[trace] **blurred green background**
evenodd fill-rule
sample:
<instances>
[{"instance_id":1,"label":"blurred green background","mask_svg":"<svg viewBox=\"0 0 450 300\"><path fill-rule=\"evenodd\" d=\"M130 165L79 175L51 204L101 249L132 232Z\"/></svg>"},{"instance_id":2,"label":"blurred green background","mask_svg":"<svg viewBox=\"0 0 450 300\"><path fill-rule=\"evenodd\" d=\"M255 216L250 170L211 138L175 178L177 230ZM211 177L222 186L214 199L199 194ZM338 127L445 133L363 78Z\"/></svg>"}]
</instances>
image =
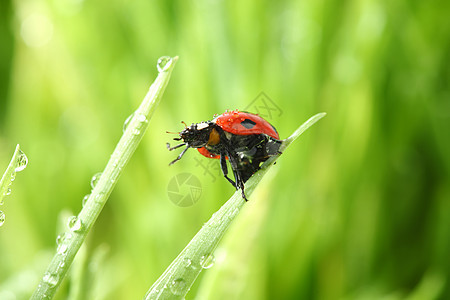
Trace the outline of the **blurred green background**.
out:
<instances>
[{"instance_id":1,"label":"blurred green background","mask_svg":"<svg viewBox=\"0 0 450 300\"><path fill-rule=\"evenodd\" d=\"M220 176L217 160L208 161L192 149L174 166L167 165L178 153L166 151L165 145L173 136L164 131L179 131L183 124L208 120L227 109L259 110L277 129L284 139L311 115L324 111L329 114L304 134L284 154L253 195L215 253L215 265L201 274L186 299L449 299L450 251L450 22L448 1L202 1L119 1L47 0L9 1L0 2L0 172L4 171L18 142L30 160L26 170L18 174L11 193L0 207L7 219L0 229L0 299L28 299L56 249L56 236L64 230L68 216L79 213L84 195L90 192L90 177L102 170L121 135L124 120L136 109L157 74L156 61L161 55L180 56L163 99L138 150L127 167L91 233L82 254L87 272L82 279L69 275L59 290L56 299L75 299L74 288L84 283L82 299L139 299L201 227L234 192L230 184ZM175 175L185 172L195 175L203 185L200 200L191 207L177 207L168 198L167 185Z\"/></svg>"}]
</instances>

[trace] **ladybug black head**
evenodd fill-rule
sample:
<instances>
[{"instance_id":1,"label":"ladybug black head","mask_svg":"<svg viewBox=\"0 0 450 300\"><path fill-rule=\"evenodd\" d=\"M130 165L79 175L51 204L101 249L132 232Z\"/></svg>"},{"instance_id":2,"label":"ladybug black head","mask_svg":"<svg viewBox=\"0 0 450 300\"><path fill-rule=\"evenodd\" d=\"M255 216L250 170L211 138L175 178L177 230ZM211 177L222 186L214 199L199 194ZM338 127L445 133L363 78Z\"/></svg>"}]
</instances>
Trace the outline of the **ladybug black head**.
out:
<instances>
[{"instance_id":1,"label":"ladybug black head","mask_svg":"<svg viewBox=\"0 0 450 300\"><path fill-rule=\"evenodd\" d=\"M193 148L197 148L204 147L208 142L211 131L214 128L212 123L208 122L204 122L195 124L193 124L189 127L187 127L179 133L180 138L183 140L186 145Z\"/></svg>"},{"instance_id":2,"label":"ladybug black head","mask_svg":"<svg viewBox=\"0 0 450 300\"><path fill-rule=\"evenodd\" d=\"M190 148L199 148L203 147L207 144L210 139L210 136L215 124L211 122L204 122L200 123L194 123L188 127L185 124L185 129L179 132L179 137L173 140L180 141L184 142L171 148L169 143L167 143L167 146L170 151L176 149L185 145L187 146L174 161L171 162L170 165L181 159L185 152Z\"/></svg>"}]
</instances>

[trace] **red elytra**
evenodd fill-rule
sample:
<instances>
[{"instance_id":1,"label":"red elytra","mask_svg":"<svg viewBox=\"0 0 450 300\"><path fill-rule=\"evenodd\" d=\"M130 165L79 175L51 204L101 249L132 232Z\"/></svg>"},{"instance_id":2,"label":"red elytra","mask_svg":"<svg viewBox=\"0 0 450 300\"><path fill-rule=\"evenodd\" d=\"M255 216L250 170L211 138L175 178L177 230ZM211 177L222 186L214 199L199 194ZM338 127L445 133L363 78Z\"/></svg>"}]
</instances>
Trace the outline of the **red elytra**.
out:
<instances>
[{"instance_id":1,"label":"red elytra","mask_svg":"<svg viewBox=\"0 0 450 300\"><path fill-rule=\"evenodd\" d=\"M242 112L237 110L225 112L214 119L212 121L222 128L225 131L235 135L242 135L265 134L269 136L278 140L279 139L279 135L275 128L268 122L258 115L246 112ZM219 159L221 155L215 155L211 153L204 147L198 149L199 153L208 158Z\"/></svg>"},{"instance_id":2,"label":"red elytra","mask_svg":"<svg viewBox=\"0 0 450 300\"><path fill-rule=\"evenodd\" d=\"M219 159L220 157L220 155L215 155L211 153L204 147L200 148L198 148L199 153L208 158ZM227 159L228 159L227 155L226 158Z\"/></svg>"}]
</instances>

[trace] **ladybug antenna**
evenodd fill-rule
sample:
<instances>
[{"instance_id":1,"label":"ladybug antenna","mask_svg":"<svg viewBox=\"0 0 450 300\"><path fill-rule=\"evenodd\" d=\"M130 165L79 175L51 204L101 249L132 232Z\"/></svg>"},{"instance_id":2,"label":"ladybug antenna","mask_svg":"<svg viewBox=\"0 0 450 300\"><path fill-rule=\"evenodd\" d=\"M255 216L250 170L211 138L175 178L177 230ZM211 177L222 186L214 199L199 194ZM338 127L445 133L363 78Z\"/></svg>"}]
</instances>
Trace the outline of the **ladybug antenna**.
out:
<instances>
[{"instance_id":1,"label":"ladybug antenna","mask_svg":"<svg viewBox=\"0 0 450 300\"><path fill-rule=\"evenodd\" d=\"M173 164L182 158L182 157L190 147L189 144L179 155L176 159L169 163L169 166ZM186 145L184 144L180 144L171 148L168 149L171 150L172 150L182 146L182 145Z\"/></svg>"},{"instance_id":2,"label":"ladybug antenna","mask_svg":"<svg viewBox=\"0 0 450 300\"><path fill-rule=\"evenodd\" d=\"M180 122L185 126L186 129L188 127L186 123L183 121Z\"/></svg>"},{"instance_id":3,"label":"ladybug antenna","mask_svg":"<svg viewBox=\"0 0 450 300\"><path fill-rule=\"evenodd\" d=\"M174 132L166 131L166 133L171 134L178 134L181 132Z\"/></svg>"}]
</instances>

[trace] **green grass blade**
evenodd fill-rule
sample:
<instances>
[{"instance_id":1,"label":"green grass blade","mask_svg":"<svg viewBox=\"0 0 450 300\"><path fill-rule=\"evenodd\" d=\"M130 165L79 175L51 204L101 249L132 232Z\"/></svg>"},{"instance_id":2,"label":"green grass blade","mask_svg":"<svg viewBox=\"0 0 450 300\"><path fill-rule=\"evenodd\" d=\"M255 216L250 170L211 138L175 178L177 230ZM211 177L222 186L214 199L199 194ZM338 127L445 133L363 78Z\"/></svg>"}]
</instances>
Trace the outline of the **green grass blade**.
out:
<instances>
[{"instance_id":1,"label":"green grass blade","mask_svg":"<svg viewBox=\"0 0 450 300\"><path fill-rule=\"evenodd\" d=\"M65 276L75 256L100 213L124 168L134 152L147 128L149 120L160 101L164 91L167 85L177 58L161 57L157 65L159 73L139 107L131 117L126 127L122 136L105 168L94 187L89 197L78 216L72 217L69 221L69 227L58 243L57 252L53 258L31 299L51 299Z\"/></svg>"},{"instance_id":2,"label":"green grass blade","mask_svg":"<svg viewBox=\"0 0 450 300\"><path fill-rule=\"evenodd\" d=\"M149 290L144 299L183 299L202 270L210 267L214 261L213 253L221 239L245 203L240 190L235 192L231 198L220 208L200 230L183 250L175 259ZM279 156L274 156L265 162L259 171L252 176L245 184L246 195L250 196L262 178L270 168ZM282 152L297 138L306 130L316 122L326 115L323 113L319 113L308 120L297 129L290 137L283 141L280 151ZM249 198L251 202L258 200Z\"/></svg>"},{"instance_id":3,"label":"green grass blade","mask_svg":"<svg viewBox=\"0 0 450 300\"><path fill-rule=\"evenodd\" d=\"M0 181L0 205L3 204L3 200L5 196L9 195L11 192L11 185L15 178L17 172L21 171L27 166L28 160L25 154L20 149L19 143L18 144L13 155L11 160L7 168ZM0 226L4 225L5 218L4 214L0 209Z\"/></svg>"}]
</instances>

